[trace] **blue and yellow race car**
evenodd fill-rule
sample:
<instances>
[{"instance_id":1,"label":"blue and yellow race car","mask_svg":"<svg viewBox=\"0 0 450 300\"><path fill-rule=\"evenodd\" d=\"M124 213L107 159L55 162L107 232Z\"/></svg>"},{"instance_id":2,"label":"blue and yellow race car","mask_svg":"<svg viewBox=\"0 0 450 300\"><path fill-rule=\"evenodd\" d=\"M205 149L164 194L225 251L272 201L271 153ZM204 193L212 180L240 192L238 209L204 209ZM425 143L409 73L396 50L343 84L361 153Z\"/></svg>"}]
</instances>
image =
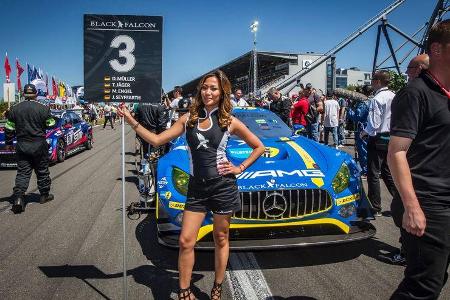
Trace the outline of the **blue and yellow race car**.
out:
<instances>
[{"instance_id":1,"label":"blue and yellow race car","mask_svg":"<svg viewBox=\"0 0 450 300\"><path fill-rule=\"evenodd\" d=\"M77 114L73 111L67 110L56 110L50 112L57 123L46 131L46 139L49 146L49 158L50 162L63 162L67 156L75 153L84 149L91 149L93 144L93 139L92 126L86 122ZM0 125L0 167L16 167L15 150L5 149L5 136L4 127ZM14 140L12 145L16 145L16 140Z\"/></svg>"},{"instance_id":2,"label":"blue and yellow race car","mask_svg":"<svg viewBox=\"0 0 450 300\"><path fill-rule=\"evenodd\" d=\"M261 139L266 148L265 154L244 172L237 176L241 202L241 210L233 215L230 230L230 246L234 249L243 249L280 248L347 242L369 238L374 235L376 231L369 221L372 217L370 206L362 187L359 168L350 155L312 141L302 136L293 135L292 130L277 116L268 110L256 108L235 108L233 114ZM181 137L173 143L169 152L158 160L157 175L157 200L156 215L159 243L171 247L177 247L189 178L189 162L185 138ZM234 165L238 165L250 155L252 149L237 137L232 137L228 142L227 157ZM208 213L197 237L197 248L213 249L212 222L212 215Z\"/></svg>"}]
</instances>

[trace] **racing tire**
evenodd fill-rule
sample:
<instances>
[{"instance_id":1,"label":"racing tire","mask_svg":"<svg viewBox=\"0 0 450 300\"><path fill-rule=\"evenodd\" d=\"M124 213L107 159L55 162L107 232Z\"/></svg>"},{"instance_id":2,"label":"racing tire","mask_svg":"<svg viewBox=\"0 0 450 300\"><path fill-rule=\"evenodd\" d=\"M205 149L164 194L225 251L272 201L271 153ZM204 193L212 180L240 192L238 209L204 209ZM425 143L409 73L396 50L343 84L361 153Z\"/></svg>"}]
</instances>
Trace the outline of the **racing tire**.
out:
<instances>
[{"instance_id":1,"label":"racing tire","mask_svg":"<svg viewBox=\"0 0 450 300\"><path fill-rule=\"evenodd\" d=\"M64 141L61 139L59 139L57 145L57 160L58 162L62 162L64 161L66 156L65 145Z\"/></svg>"},{"instance_id":2,"label":"racing tire","mask_svg":"<svg viewBox=\"0 0 450 300\"><path fill-rule=\"evenodd\" d=\"M93 147L92 135L91 133L87 133L87 140L84 144L84 145L87 150L91 150Z\"/></svg>"}]
</instances>

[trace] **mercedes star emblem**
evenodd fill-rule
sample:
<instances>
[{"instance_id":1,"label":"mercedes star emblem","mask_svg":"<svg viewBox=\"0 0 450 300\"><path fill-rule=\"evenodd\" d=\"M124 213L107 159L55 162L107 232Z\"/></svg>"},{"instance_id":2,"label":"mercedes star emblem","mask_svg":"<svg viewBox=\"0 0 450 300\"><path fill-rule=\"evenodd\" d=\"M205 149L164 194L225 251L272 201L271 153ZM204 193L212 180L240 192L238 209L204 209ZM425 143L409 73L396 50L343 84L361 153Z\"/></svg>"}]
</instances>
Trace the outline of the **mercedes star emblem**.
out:
<instances>
[{"instance_id":1,"label":"mercedes star emblem","mask_svg":"<svg viewBox=\"0 0 450 300\"><path fill-rule=\"evenodd\" d=\"M274 218L280 217L286 212L287 208L287 201L285 197L281 194L276 192L274 192L265 197L262 204L263 208L263 212L265 213L267 217Z\"/></svg>"}]
</instances>

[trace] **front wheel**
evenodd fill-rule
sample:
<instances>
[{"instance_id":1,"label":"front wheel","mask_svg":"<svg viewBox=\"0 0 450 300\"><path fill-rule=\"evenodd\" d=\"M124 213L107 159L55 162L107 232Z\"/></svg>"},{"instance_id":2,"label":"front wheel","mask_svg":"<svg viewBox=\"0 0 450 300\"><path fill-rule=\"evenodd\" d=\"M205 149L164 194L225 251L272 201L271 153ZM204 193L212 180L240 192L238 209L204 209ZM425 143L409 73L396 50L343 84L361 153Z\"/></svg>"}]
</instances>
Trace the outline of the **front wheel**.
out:
<instances>
[{"instance_id":1,"label":"front wheel","mask_svg":"<svg viewBox=\"0 0 450 300\"><path fill-rule=\"evenodd\" d=\"M87 140L84 145L86 146L84 147L88 150L92 149L93 145L92 135L91 133L87 133Z\"/></svg>"},{"instance_id":2,"label":"front wheel","mask_svg":"<svg viewBox=\"0 0 450 300\"><path fill-rule=\"evenodd\" d=\"M65 145L64 141L61 139L59 139L57 145L57 160L58 162L62 162L64 161L66 156Z\"/></svg>"}]
</instances>

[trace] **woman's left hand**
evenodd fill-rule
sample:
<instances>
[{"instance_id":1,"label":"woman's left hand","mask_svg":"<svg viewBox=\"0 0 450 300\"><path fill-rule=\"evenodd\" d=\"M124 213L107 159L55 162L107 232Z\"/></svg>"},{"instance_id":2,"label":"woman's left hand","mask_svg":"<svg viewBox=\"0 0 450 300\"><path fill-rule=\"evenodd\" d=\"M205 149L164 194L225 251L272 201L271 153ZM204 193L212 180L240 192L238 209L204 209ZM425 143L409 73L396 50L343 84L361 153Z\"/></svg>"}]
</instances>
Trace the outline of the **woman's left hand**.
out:
<instances>
[{"instance_id":1,"label":"woman's left hand","mask_svg":"<svg viewBox=\"0 0 450 300\"><path fill-rule=\"evenodd\" d=\"M224 175L230 174L237 175L241 173L241 169L238 167L234 166L231 162L227 161L223 161L225 162L220 162L217 167L219 175L223 176Z\"/></svg>"}]
</instances>

